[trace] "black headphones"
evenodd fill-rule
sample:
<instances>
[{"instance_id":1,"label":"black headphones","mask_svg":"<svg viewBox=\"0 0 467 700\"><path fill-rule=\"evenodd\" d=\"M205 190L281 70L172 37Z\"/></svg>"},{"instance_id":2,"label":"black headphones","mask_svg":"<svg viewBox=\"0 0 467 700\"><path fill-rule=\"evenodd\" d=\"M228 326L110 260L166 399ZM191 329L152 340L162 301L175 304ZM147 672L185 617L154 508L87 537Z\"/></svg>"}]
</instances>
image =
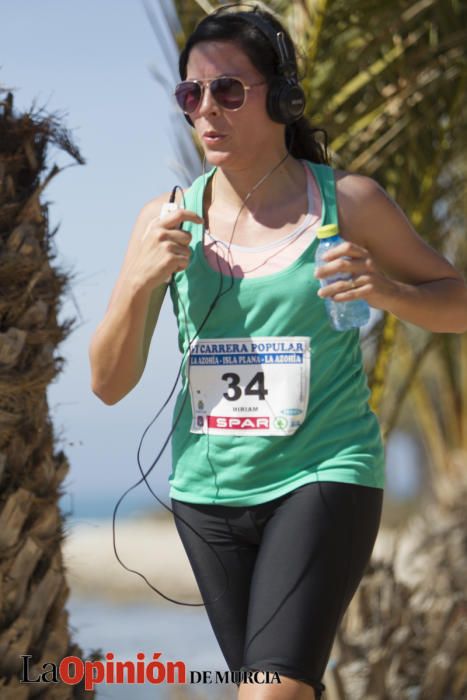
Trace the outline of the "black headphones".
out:
<instances>
[{"instance_id":1,"label":"black headphones","mask_svg":"<svg viewBox=\"0 0 467 700\"><path fill-rule=\"evenodd\" d=\"M278 75L273 79L268 88L266 107L268 114L273 121L289 125L301 118L305 110L306 100L305 94L299 83L293 58L290 54L286 43L284 33L275 29L264 17L257 13L258 6L254 6L254 10L250 12L239 11L231 13L236 17L240 17L252 25L258 28L269 41L274 49L279 60ZM207 17L218 15L233 6L227 5L217 9ZM194 126L190 116L185 114L186 119L190 125Z\"/></svg>"}]
</instances>

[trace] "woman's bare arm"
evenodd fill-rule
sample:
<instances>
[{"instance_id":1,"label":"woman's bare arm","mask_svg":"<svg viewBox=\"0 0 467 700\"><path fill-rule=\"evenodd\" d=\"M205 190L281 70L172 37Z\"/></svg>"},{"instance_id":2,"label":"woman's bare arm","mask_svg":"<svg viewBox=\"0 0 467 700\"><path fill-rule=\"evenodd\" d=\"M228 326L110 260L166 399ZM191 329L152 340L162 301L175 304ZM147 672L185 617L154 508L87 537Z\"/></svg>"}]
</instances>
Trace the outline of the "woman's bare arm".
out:
<instances>
[{"instance_id":1,"label":"woman's bare arm","mask_svg":"<svg viewBox=\"0 0 467 700\"><path fill-rule=\"evenodd\" d=\"M358 287L350 290L347 282L337 282L318 291L320 297L331 297L336 301L348 301L361 298L376 308L384 309L403 319L433 332L464 333L467 329L467 286L461 274L441 255L427 244L417 233L401 209L375 180L369 177L338 171L336 182L340 227L345 243L334 248L326 257L328 264L316 272L319 278L339 272L351 272ZM352 260L344 260L341 256L348 256Z\"/></svg>"},{"instance_id":2,"label":"woman's bare arm","mask_svg":"<svg viewBox=\"0 0 467 700\"><path fill-rule=\"evenodd\" d=\"M123 265L103 319L94 333L89 348L89 354L92 376L92 390L106 404L115 404L131 391L139 381L145 368L151 340L165 295L167 287L165 280L175 272L185 269L189 262L191 234L179 229L184 220L199 222L199 218L195 213L182 210L173 213L164 218L163 226L159 221L161 205L169 199L169 194L164 194L145 205L141 211L134 226Z\"/></svg>"}]
</instances>

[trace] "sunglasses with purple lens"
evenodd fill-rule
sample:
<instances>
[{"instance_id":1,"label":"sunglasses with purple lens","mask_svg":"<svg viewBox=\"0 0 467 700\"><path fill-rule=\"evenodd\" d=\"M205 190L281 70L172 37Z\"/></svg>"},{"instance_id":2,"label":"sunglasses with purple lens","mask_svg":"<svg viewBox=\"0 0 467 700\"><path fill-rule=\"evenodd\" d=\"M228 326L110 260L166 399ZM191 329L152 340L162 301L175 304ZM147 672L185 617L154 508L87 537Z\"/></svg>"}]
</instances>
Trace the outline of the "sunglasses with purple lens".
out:
<instances>
[{"instance_id":1,"label":"sunglasses with purple lens","mask_svg":"<svg viewBox=\"0 0 467 700\"><path fill-rule=\"evenodd\" d=\"M204 92L206 84L209 87L212 97L221 108L233 111L241 108L245 104L247 92L254 87L265 84L266 81L249 85L245 84L240 78L227 76L222 76L207 80L187 80L183 81L176 86L174 94L178 105L185 114L191 114L197 110L203 99Z\"/></svg>"}]
</instances>

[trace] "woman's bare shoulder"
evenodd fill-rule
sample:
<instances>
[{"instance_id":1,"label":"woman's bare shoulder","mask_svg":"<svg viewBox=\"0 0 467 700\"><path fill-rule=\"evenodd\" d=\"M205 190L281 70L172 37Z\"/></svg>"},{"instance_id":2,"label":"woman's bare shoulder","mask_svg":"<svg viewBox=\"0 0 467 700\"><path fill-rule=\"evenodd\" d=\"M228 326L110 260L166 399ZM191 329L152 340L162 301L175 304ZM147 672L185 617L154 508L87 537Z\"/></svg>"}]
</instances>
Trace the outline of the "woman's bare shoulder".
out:
<instances>
[{"instance_id":1,"label":"woman's bare shoulder","mask_svg":"<svg viewBox=\"0 0 467 700\"><path fill-rule=\"evenodd\" d=\"M336 197L341 235L345 238L363 246L363 242L360 238L355 222L357 215L362 216L362 208L374 197L376 193L386 193L376 180L368 176L339 169L335 169Z\"/></svg>"},{"instance_id":2,"label":"woman's bare shoulder","mask_svg":"<svg viewBox=\"0 0 467 700\"><path fill-rule=\"evenodd\" d=\"M361 203L361 199L373 193L376 189L383 190L376 180L366 175L338 169L334 169L337 195L344 199L348 198Z\"/></svg>"}]
</instances>

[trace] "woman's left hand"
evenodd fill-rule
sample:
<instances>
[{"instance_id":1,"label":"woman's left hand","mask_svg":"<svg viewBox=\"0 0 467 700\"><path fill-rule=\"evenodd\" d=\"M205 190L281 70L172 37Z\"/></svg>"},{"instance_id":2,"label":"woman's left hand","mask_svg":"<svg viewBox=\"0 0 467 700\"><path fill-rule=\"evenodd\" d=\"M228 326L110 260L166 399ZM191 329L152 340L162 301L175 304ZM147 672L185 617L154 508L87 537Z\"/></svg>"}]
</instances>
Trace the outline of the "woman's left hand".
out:
<instances>
[{"instance_id":1,"label":"woman's left hand","mask_svg":"<svg viewBox=\"0 0 467 700\"><path fill-rule=\"evenodd\" d=\"M367 249L349 241L345 242L329 250L323 257L327 263L316 269L315 276L320 279L340 273L347 273L352 275L352 280L339 280L319 289L318 294L321 298L328 297L335 301L348 301L358 299L363 299L374 308L384 309L386 301L396 293L396 284L377 269ZM346 260L342 257L347 256L351 260Z\"/></svg>"}]
</instances>

